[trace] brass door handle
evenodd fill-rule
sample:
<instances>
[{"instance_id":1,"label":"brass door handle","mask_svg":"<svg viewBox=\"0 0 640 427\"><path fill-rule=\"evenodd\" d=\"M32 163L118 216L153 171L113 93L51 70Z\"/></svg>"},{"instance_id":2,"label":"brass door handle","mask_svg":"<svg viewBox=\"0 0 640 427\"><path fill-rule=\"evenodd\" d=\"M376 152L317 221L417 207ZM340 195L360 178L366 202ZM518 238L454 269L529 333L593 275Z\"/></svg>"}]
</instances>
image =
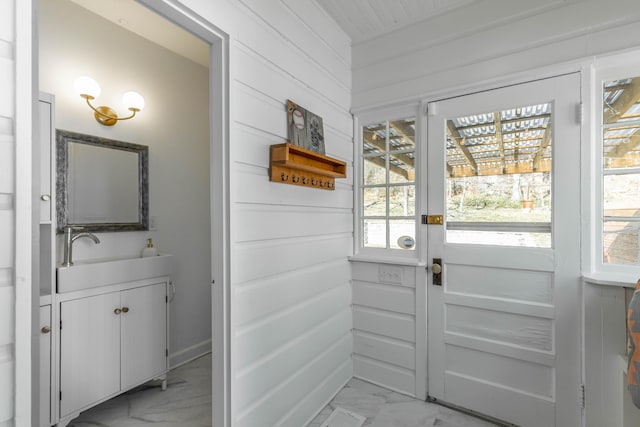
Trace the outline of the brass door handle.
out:
<instances>
[{"instance_id":1,"label":"brass door handle","mask_svg":"<svg viewBox=\"0 0 640 427\"><path fill-rule=\"evenodd\" d=\"M129 308L127 307L123 307L122 310L123 313L127 313L129 312Z\"/></svg>"},{"instance_id":2,"label":"brass door handle","mask_svg":"<svg viewBox=\"0 0 640 427\"><path fill-rule=\"evenodd\" d=\"M44 326L41 328L41 332L44 334L49 333L51 332L51 328L48 326Z\"/></svg>"},{"instance_id":3,"label":"brass door handle","mask_svg":"<svg viewBox=\"0 0 640 427\"><path fill-rule=\"evenodd\" d=\"M119 308L116 308L114 311L115 314L118 315L123 311Z\"/></svg>"}]
</instances>

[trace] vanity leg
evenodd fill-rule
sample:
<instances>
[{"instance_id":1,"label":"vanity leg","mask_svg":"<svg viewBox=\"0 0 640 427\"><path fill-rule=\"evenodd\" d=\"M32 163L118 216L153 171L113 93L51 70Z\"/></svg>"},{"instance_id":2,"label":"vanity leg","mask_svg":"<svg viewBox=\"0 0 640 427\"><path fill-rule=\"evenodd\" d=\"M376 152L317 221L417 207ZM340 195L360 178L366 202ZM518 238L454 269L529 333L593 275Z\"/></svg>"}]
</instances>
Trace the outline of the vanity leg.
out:
<instances>
[{"instance_id":1,"label":"vanity leg","mask_svg":"<svg viewBox=\"0 0 640 427\"><path fill-rule=\"evenodd\" d=\"M167 387L167 375L165 374L155 379L161 381L161 389L162 391L166 391Z\"/></svg>"}]
</instances>

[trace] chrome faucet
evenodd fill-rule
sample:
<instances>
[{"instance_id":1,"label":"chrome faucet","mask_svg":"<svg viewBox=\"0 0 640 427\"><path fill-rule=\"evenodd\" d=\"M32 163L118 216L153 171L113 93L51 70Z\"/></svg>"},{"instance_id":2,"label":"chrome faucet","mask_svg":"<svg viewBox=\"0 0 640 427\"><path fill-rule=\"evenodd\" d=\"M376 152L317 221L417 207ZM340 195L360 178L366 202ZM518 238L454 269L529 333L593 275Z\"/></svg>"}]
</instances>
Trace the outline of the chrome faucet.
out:
<instances>
[{"instance_id":1,"label":"chrome faucet","mask_svg":"<svg viewBox=\"0 0 640 427\"><path fill-rule=\"evenodd\" d=\"M99 245L100 241L97 236L89 232L81 232L77 234L74 234L74 231L81 231L84 229L81 227L66 226L64 229L65 230L64 251L64 258L62 264L65 268L73 265L72 258L72 252L73 242L78 239L85 237L95 241L93 242Z\"/></svg>"}]
</instances>

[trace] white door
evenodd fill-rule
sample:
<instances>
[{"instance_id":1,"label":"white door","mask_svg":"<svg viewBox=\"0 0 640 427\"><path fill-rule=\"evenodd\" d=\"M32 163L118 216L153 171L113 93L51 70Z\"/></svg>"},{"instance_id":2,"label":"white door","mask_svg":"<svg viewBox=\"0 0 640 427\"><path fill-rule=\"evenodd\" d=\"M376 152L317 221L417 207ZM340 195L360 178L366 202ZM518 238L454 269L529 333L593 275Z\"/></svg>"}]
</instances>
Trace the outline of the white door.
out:
<instances>
[{"instance_id":1,"label":"white door","mask_svg":"<svg viewBox=\"0 0 640 427\"><path fill-rule=\"evenodd\" d=\"M45 305L40 307L40 383L40 399L39 422L39 427L47 427L51 425L51 364L52 356L51 351L52 347L51 330L51 305Z\"/></svg>"},{"instance_id":2,"label":"white door","mask_svg":"<svg viewBox=\"0 0 640 427\"><path fill-rule=\"evenodd\" d=\"M167 332L166 323L167 317L166 282L142 287L121 292L121 304L122 308L121 321L121 344L122 348L121 375L121 386L123 390L137 385L156 375L163 375L167 368Z\"/></svg>"},{"instance_id":3,"label":"white door","mask_svg":"<svg viewBox=\"0 0 640 427\"><path fill-rule=\"evenodd\" d=\"M116 394L120 389L120 293L115 292L106 294L62 302L60 309L61 322L60 337L60 416L62 418L85 408L104 398Z\"/></svg>"},{"instance_id":4,"label":"white door","mask_svg":"<svg viewBox=\"0 0 640 427\"><path fill-rule=\"evenodd\" d=\"M580 254L580 127L579 123L580 81L577 73L440 101L429 105L428 132L428 214L444 216L444 225L428 225L428 260L441 259L441 286L435 285L431 267L428 276L428 395L432 398L524 427L571 427L580 425Z\"/></svg>"}]
</instances>

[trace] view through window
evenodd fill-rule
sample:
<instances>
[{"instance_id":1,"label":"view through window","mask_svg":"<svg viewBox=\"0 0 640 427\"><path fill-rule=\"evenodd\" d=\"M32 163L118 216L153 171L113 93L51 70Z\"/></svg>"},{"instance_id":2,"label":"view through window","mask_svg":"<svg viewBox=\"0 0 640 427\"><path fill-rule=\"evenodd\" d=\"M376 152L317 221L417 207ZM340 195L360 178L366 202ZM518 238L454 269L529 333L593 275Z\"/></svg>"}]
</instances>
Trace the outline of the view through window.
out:
<instances>
[{"instance_id":1,"label":"view through window","mask_svg":"<svg viewBox=\"0 0 640 427\"><path fill-rule=\"evenodd\" d=\"M447 120L446 151L446 238L449 243L479 244L536 247L551 247L552 185L552 103L545 103L455 118Z\"/></svg>"},{"instance_id":2,"label":"view through window","mask_svg":"<svg viewBox=\"0 0 640 427\"><path fill-rule=\"evenodd\" d=\"M602 178L603 258L604 264L640 265L640 102L640 77L605 81L603 89L603 174Z\"/></svg>"},{"instance_id":3,"label":"view through window","mask_svg":"<svg viewBox=\"0 0 640 427\"><path fill-rule=\"evenodd\" d=\"M363 127L363 144L362 155L363 159L362 190L362 215L361 219L362 247L388 249L396 249L415 250L415 240L415 117L398 120L374 123Z\"/></svg>"}]
</instances>

